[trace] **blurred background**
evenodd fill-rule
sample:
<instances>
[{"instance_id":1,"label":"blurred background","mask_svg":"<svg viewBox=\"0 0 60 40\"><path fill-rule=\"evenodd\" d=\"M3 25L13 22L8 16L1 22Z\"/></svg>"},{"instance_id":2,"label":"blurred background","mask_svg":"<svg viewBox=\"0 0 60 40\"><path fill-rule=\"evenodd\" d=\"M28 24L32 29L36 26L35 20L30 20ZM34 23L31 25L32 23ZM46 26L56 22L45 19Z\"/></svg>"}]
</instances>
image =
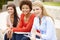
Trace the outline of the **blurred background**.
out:
<instances>
[{"instance_id":1,"label":"blurred background","mask_svg":"<svg viewBox=\"0 0 60 40\"><path fill-rule=\"evenodd\" d=\"M57 39L60 40L60 0L39 0L37 1L42 1L48 13L49 14L54 18L56 31ZM6 28L6 22L7 18L6 20L8 14L6 10L6 6L11 3L15 4L16 6L17 12L19 16L21 13L20 9L19 8L19 2L22 0L0 0L0 28L1 30L5 30ZM29 0L33 2L37 0ZM1 35L0 38L1 40ZM1 32L0 31L0 33L1 33Z\"/></svg>"}]
</instances>

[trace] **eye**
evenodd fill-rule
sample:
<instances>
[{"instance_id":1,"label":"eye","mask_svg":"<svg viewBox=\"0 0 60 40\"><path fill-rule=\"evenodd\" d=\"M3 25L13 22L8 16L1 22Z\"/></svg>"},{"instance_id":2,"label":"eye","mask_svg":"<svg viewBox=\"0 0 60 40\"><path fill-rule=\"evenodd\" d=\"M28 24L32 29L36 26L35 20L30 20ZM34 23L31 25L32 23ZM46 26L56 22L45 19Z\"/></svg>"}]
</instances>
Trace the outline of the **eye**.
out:
<instances>
[{"instance_id":1,"label":"eye","mask_svg":"<svg viewBox=\"0 0 60 40\"><path fill-rule=\"evenodd\" d=\"M38 8L35 10L40 10Z\"/></svg>"},{"instance_id":2,"label":"eye","mask_svg":"<svg viewBox=\"0 0 60 40\"><path fill-rule=\"evenodd\" d=\"M30 8L25 8L28 9Z\"/></svg>"},{"instance_id":3,"label":"eye","mask_svg":"<svg viewBox=\"0 0 60 40\"><path fill-rule=\"evenodd\" d=\"M22 9L24 9L23 7Z\"/></svg>"},{"instance_id":4,"label":"eye","mask_svg":"<svg viewBox=\"0 0 60 40\"><path fill-rule=\"evenodd\" d=\"M35 11L35 9L32 10Z\"/></svg>"},{"instance_id":5,"label":"eye","mask_svg":"<svg viewBox=\"0 0 60 40\"><path fill-rule=\"evenodd\" d=\"M8 8L7 10L9 10Z\"/></svg>"},{"instance_id":6,"label":"eye","mask_svg":"<svg viewBox=\"0 0 60 40\"><path fill-rule=\"evenodd\" d=\"M9 9L12 10L14 9Z\"/></svg>"}]
</instances>

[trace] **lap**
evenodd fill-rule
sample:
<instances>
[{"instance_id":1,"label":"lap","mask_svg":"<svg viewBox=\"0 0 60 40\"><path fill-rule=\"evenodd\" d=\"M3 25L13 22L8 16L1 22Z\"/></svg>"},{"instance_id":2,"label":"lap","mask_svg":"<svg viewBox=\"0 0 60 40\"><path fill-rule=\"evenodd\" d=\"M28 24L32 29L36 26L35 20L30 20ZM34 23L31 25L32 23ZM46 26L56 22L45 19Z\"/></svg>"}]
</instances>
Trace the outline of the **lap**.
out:
<instances>
[{"instance_id":1,"label":"lap","mask_svg":"<svg viewBox=\"0 0 60 40\"><path fill-rule=\"evenodd\" d=\"M25 36L26 37L24 37L20 40L30 40L30 38Z\"/></svg>"},{"instance_id":2,"label":"lap","mask_svg":"<svg viewBox=\"0 0 60 40\"><path fill-rule=\"evenodd\" d=\"M30 38L23 35L27 35L27 34L15 34L15 35L13 35L12 40L30 40ZM14 37L16 37L14 38ZM16 38L16 39L15 39Z\"/></svg>"}]
</instances>

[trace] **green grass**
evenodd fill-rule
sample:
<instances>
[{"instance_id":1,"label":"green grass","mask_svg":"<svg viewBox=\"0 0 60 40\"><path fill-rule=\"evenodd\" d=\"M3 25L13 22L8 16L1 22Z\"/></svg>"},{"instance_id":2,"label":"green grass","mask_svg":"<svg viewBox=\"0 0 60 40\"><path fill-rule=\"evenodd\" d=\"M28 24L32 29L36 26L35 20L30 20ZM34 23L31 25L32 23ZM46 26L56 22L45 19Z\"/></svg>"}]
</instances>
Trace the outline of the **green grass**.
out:
<instances>
[{"instance_id":1,"label":"green grass","mask_svg":"<svg viewBox=\"0 0 60 40\"><path fill-rule=\"evenodd\" d=\"M56 6L60 6L60 2L44 2L45 5Z\"/></svg>"}]
</instances>

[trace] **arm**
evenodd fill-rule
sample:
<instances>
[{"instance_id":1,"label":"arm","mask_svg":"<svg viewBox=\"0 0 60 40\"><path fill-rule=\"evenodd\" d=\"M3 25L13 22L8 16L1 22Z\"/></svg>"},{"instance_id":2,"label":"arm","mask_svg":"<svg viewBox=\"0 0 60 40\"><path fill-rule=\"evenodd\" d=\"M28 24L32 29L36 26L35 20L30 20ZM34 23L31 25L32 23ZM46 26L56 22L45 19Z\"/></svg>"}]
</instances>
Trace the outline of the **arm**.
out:
<instances>
[{"instance_id":1,"label":"arm","mask_svg":"<svg viewBox=\"0 0 60 40\"><path fill-rule=\"evenodd\" d=\"M37 22L35 17L34 19L33 26L32 25L31 35L30 39L31 39L34 40L32 39L36 40L36 36L35 38L36 34L36 26Z\"/></svg>"},{"instance_id":2,"label":"arm","mask_svg":"<svg viewBox=\"0 0 60 40\"><path fill-rule=\"evenodd\" d=\"M21 28L20 31L21 32L30 32L32 27L35 15L33 14L32 14L28 23L26 26L26 27Z\"/></svg>"},{"instance_id":3,"label":"arm","mask_svg":"<svg viewBox=\"0 0 60 40\"><path fill-rule=\"evenodd\" d=\"M9 16L8 14L7 21L7 27L10 27L10 21L9 23L10 18L9 20Z\"/></svg>"},{"instance_id":4,"label":"arm","mask_svg":"<svg viewBox=\"0 0 60 40\"><path fill-rule=\"evenodd\" d=\"M31 31L31 35L30 39L32 40L36 40L36 29L34 28L33 27Z\"/></svg>"},{"instance_id":5,"label":"arm","mask_svg":"<svg viewBox=\"0 0 60 40\"><path fill-rule=\"evenodd\" d=\"M19 28L18 27L16 31L14 28L15 31L20 32L30 32L33 24L33 22L35 15L33 15L31 16L31 20L29 20L28 24L25 26L27 27L21 26L23 27L22 28L18 26ZM22 22L22 26L24 24ZM20 25L21 25L21 24L20 24Z\"/></svg>"},{"instance_id":6,"label":"arm","mask_svg":"<svg viewBox=\"0 0 60 40\"><path fill-rule=\"evenodd\" d=\"M16 28L12 31L23 32L30 32L30 31L32 27L32 23L33 25L32 21L28 23L26 27L21 27L23 28L18 27L20 28Z\"/></svg>"},{"instance_id":7,"label":"arm","mask_svg":"<svg viewBox=\"0 0 60 40\"><path fill-rule=\"evenodd\" d=\"M47 24L46 22L47 26L46 24L47 29L45 34L40 34L40 37L43 39L51 39L52 35L54 35L54 30L55 32L54 28L54 24L51 18L47 18Z\"/></svg>"},{"instance_id":8,"label":"arm","mask_svg":"<svg viewBox=\"0 0 60 40\"><path fill-rule=\"evenodd\" d=\"M9 27L13 27L12 26L10 19L10 16L8 14L7 21L7 29L5 30L9 30L11 28Z\"/></svg>"},{"instance_id":9,"label":"arm","mask_svg":"<svg viewBox=\"0 0 60 40\"><path fill-rule=\"evenodd\" d=\"M23 14L21 14L21 16L17 25L17 28L22 28L23 24Z\"/></svg>"},{"instance_id":10,"label":"arm","mask_svg":"<svg viewBox=\"0 0 60 40\"><path fill-rule=\"evenodd\" d=\"M14 32L18 32L20 27L21 29L23 26L23 17L22 13L19 21L17 25L17 27L13 27L12 29Z\"/></svg>"}]
</instances>

